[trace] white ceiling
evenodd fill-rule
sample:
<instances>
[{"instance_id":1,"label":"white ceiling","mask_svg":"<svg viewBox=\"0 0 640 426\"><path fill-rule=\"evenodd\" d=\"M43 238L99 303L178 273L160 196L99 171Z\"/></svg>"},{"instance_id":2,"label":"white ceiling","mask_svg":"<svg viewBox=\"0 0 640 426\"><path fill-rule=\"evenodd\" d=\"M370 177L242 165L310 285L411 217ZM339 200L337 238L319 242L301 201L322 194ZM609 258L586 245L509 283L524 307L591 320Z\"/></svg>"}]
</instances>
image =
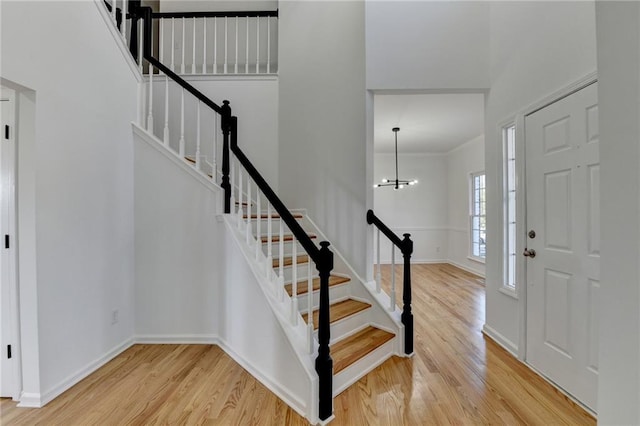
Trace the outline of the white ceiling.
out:
<instances>
[{"instance_id":1,"label":"white ceiling","mask_svg":"<svg viewBox=\"0 0 640 426\"><path fill-rule=\"evenodd\" d=\"M376 94L374 98L374 151L381 153L394 152L394 134L391 129L395 127L400 127L398 134L398 151L408 153L445 153L483 134L484 130L484 94Z\"/></svg>"}]
</instances>

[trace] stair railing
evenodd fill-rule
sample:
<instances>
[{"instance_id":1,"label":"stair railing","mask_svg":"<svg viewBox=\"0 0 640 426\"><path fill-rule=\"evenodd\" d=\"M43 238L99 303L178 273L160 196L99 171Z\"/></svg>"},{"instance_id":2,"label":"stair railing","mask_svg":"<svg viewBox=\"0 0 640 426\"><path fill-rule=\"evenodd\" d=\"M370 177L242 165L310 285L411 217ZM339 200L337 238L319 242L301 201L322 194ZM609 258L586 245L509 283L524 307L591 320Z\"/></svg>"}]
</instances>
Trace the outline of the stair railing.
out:
<instances>
[{"instance_id":1,"label":"stair railing","mask_svg":"<svg viewBox=\"0 0 640 426\"><path fill-rule=\"evenodd\" d=\"M218 105L153 56L153 15L150 7L138 7L135 14L143 27L140 39L140 56L147 61L149 69L147 93L141 98L147 102L146 110L141 115L146 117L146 130L152 134L161 133L164 145L171 149L172 138L169 129L169 81L175 82L181 91L180 98L180 137L176 154L184 161L186 152L185 129L185 92L192 95L197 102L196 112L195 151L194 167L198 172L207 175L224 190L224 214L237 215L237 228L245 233L248 246L255 246L255 260L264 263L267 276L272 278L274 295L284 299L284 258L283 241L292 241L291 263L292 267L291 298L291 323L297 327L300 316L297 305L298 284L296 274L298 263L297 244L301 245L309 259L314 262L319 275L319 299L318 348L315 366L318 377L318 415L321 421L329 419L333 412L333 363L330 353L329 279L333 264L333 254L329 248L330 242L322 241L319 248L313 241L313 236L308 235L238 145L238 118L233 116L229 101L225 100L222 106ZM203 123L211 122L215 125L219 121L219 129L222 135L222 147L217 144L217 130L213 136L213 157L211 169L202 169L209 161L201 159L203 134ZM307 262L307 309L308 317L307 336L310 354L314 352L313 325L313 283L310 262ZM154 84L164 83L164 127L154 125ZM275 256L273 246L276 241L279 247L277 258L278 275L273 270ZM273 219L280 219L281 224L278 235L273 232ZM220 174L217 169L217 154L219 147L222 155L222 164ZM210 119L200 117L207 112L213 115ZM262 231L263 221L266 226L266 236ZM285 235L285 227L291 234Z\"/></svg>"},{"instance_id":2,"label":"stair railing","mask_svg":"<svg viewBox=\"0 0 640 426\"><path fill-rule=\"evenodd\" d=\"M391 242L391 280L390 303L389 310L393 312L396 308L396 302L395 295L396 291L395 278L395 246L400 249L404 259L403 278L403 307L401 316L401 320L405 330L404 343L404 351L407 356L413 354L413 317L411 305L412 300L411 291L411 266L410 259L413 252L413 242L408 233L403 234L403 240L392 231L374 214L373 210L368 210L366 215L367 223L377 227L377 258L376 281L376 292L381 293L381 276L380 247L381 231Z\"/></svg>"}]
</instances>

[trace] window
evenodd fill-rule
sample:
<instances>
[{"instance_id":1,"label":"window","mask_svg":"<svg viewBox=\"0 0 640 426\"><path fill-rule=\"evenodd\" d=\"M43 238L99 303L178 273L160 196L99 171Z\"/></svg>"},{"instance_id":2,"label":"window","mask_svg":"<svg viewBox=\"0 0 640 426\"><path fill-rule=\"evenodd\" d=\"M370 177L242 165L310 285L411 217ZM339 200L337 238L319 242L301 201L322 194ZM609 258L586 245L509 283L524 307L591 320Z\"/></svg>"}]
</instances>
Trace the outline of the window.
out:
<instances>
[{"instance_id":1,"label":"window","mask_svg":"<svg viewBox=\"0 0 640 426\"><path fill-rule=\"evenodd\" d=\"M486 254L486 207L485 176L484 172L480 172L471 174L471 213L470 217L471 231L471 257L477 260L484 261Z\"/></svg>"},{"instance_id":2,"label":"window","mask_svg":"<svg viewBox=\"0 0 640 426\"><path fill-rule=\"evenodd\" d=\"M504 202L504 251L505 255L504 276L504 286L508 289L515 290L516 286L516 199L516 164L515 141L515 125L511 124L503 129L503 153L504 161L503 168Z\"/></svg>"}]
</instances>

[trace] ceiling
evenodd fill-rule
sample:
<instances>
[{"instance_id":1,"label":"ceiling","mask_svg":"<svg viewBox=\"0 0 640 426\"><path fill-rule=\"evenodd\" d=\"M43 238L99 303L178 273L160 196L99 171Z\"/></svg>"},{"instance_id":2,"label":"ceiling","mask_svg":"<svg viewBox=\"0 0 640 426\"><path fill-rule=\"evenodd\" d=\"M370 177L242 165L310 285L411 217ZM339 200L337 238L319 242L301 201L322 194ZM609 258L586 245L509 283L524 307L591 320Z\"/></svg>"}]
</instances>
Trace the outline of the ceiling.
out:
<instances>
[{"instance_id":1,"label":"ceiling","mask_svg":"<svg viewBox=\"0 0 640 426\"><path fill-rule=\"evenodd\" d=\"M391 129L395 127L400 127L398 134L398 151L406 153L445 153L483 134L484 130L484 94L376 94L374 100L374 150L378 153L394 153L394 134Z\"/></svg>"}]
</instances>

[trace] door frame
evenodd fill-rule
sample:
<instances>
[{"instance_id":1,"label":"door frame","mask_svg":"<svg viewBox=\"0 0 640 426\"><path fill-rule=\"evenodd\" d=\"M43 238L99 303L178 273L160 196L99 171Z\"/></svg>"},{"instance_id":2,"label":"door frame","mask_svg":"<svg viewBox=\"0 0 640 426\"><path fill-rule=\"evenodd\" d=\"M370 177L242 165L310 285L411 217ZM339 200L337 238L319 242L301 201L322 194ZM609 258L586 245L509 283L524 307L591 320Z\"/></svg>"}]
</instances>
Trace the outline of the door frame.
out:
<instances>
[{"instance_id":1,"label":"door frame","mask_svg":"<svg viewBox=\"0 0 640 426\"><path fill-rule=\"evenodd\" d=\"M8 204L0 203L0 209L7 211L7 218L0 214L0 219L6 227L5 231L10 237L10 250L3 249L1 260L8 270L1 270L2 286L8 286L9 300L9 327L8 336L4 336L3 342L10 342L12 350L12 380L10 396L15 400L19 400L22 388L20 337L19 293L17 253L18 246L17 241L17 158L18 122L18 107L19 91L5 85L1 86L3 94L9 92L9 98L13 103L12 113L8 121L13 146L8 146L3 142L0 146L0 160L2 164L0 170L6 167L6 171L11 178L2 182L5 187L1 191L8 191L10 195L7 200ZM6 356L5 348L0 348L2 356ZM4 121L3 120L2 138L4 142Z\"/></svg>"},{"instance_id":2,"label":"door frame","mask_svg":"<svg viewBox=\"0 0 640 426\"><path fill-rule=\"evenodd\" d=\"M526 214L527 209L526 200L526 153L525 136L526 132L525 123L526 117L583 89L597 82L598 78L597 71L593 71L580 79L542 98L526 107L516 117L516 143L520 153L521 163L521 169L518 174L519 186L522 202L517 205L524 207L517 215L517 220L524 225L517 232L523 244L516 244L520 248L524 248L528 226ZM528 289L526 263L520 256L518 277L521 284L518 289L519 334L518 351L518 358L531 368L527 361L527 344L527 287Z\"/></svg>"}]
</instances>

